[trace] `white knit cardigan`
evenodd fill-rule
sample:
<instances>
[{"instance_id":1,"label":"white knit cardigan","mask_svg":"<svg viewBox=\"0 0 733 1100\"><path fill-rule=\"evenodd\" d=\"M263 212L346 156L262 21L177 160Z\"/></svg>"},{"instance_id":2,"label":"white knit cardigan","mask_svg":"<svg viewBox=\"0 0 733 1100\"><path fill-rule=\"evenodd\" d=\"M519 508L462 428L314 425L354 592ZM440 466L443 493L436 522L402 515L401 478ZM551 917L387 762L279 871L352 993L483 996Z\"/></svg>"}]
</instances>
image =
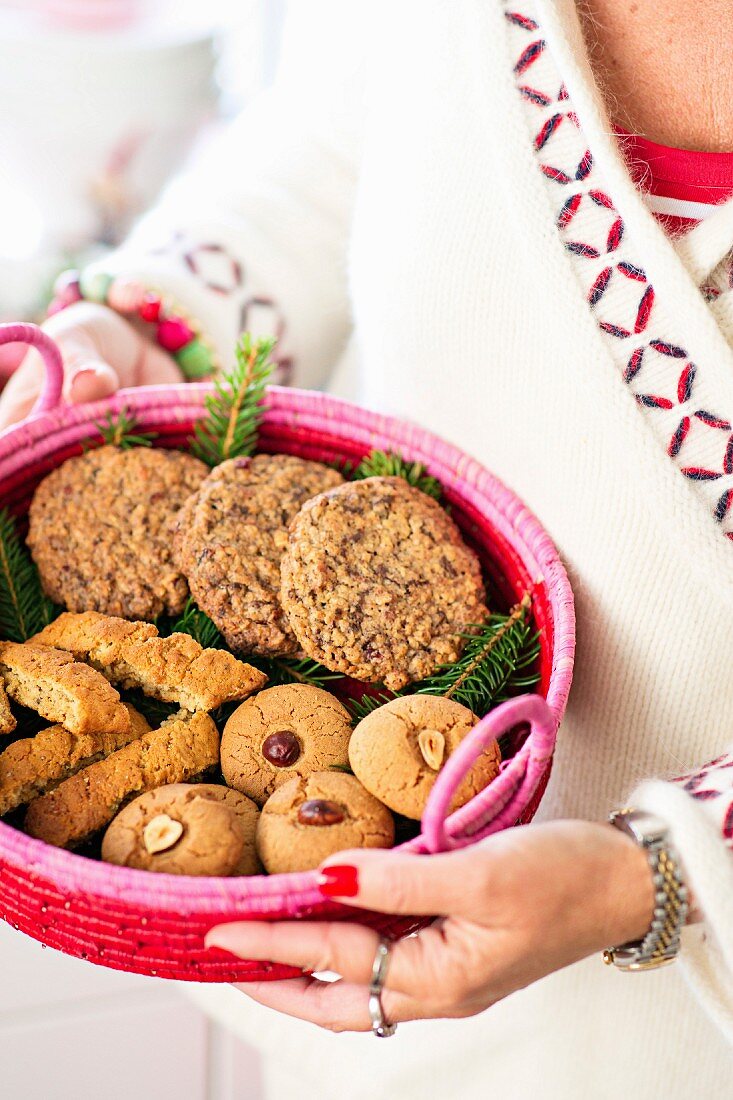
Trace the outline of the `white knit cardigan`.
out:
<instances>
[{"instance_id":1,"label":"white knit cardigan","mask_svg":"<svg viewBox=\"0 0 733 1100\"><path fill-rule=\"evenodd\" d=\"M733 735L733 546L733 294L725 258L733 242L733 201L678 243L667 238L627 175L591 73L572 0L431 0L362 4L299 0L279 84L178 182L105 269L142 278L184 304L227 357L242 326L278 331L284 373L300 385L345 387L332 369L352 332L359 372L348 383L361 401L421 422L475 455L525 497L556 539L569 568L578 610L578 666L553 774L539 817L601 818L629 798L668 820L706 923L686 933L682 962L655 974L621 975L592 958L526 989L473 1020L407 1025L386 1045L362 1036L331 1036L262 1011L231 990L200 989L199 1000L268 1052L273 1095L320 1096L564 1098L625 1096L637 1100L730 1094L728 1037L733 1033L733 858L725 843L733 833L733 760L724 755ZM686 786L663 781L689 772Z\"/></svg>"}]
</instances>

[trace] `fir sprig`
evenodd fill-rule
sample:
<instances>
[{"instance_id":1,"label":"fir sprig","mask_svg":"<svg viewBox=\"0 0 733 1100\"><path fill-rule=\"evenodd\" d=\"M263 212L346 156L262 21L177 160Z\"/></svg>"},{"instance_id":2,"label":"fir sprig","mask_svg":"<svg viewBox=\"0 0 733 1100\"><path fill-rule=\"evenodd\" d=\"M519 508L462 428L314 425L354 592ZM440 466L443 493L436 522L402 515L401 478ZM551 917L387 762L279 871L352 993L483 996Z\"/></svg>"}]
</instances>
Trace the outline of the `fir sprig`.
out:
<instances>
[{"instance_id":1,"label":"fir sprig","mask_svg":"<svg viewBox=\"0 0 733 1100\"><path fill-rule=\"evenodd\" d=\"M5 508L0 513L0 639L23 642L49 624L58 615L58 609L43 593L37 569L20 539L13 519Z\"/></svg>"},{"instance_id":2,"label":"fir sprig","mask_svg":"<svg viewBox=\"0 0 733 1100\"><path fill-rule=\"evenodd\" d=\"M376 695L365 693L359 698L352 698L348 700L347 705L355 724L359 722L377 709L404 693L401 692L396 694L392 693L388 694L382 693Z\"/></svg>"},{"instance_id":3,"label":"fir sprig","mask_svg":"<svg viewBox=\"0 0 733 1100\"><path fill-rule=\"evenodd\" d=\"M156 433L135 432L138 422L134 415L130 414L127 408L123 408L116 416L110 411L103 421L94 423L104 442L124 450L137 446L150 447L156 437Z\"/></svg>"},{"instance_id":4,"label":"fir sprig","mask_svg":"<svg viewBox=\"0 0 733 1100\"><path fill-rule=\"evenodd\" d=\"M528 616L532 598L527 592L520 602L513 607L508 615L493 614L473 633L466 636L466 646L458 662L441 667L431 676L413 686L414 693L436 695L454 699L466 706L479 716L483 716L493 707L517 692L534 685L538 678L535 666L539 651L539 643Z\"/></svg>"},{"instance_id":5,"label":"fir sprig","mask_svg":"<svg viewBox=\"0 0 733 1100\"><path fill-rule=\"evenodd\" d=\"M248 657L248 660L268 676L268 686L273 686L287 684L301 684L326 689L329 683L343 678L341 673L330 671L316 661L309 659L278 657L274 658L254 657Z\"/></svg>"},{"instance_id":6,"label":"fir sprig","mask_svg":"<svg viewBox=\"0 0 733 1100\"><path fill-rule=\"evenodd\" d=\"M394 453L374 450L362 460L351 475L352 481L377 476L385 477L390 476L403 478L412 486L420 490L436 500L440 500L442 495L442 487L437 479L427 473L423 464L418 462L408 462L401 456Z\"/></svg>"},{"instance_id":7,"label":"fir sprig","mask_svg":"<svg viewBox=\"0 0 733 1100\"><path fill-rule=\"evenodd\" d=\"M214 380L215 392L206 398L206 415L196 426L192 452L212 468L229 458L251 455L256 447L258 431L264 410L265 387L273 369L270 357L275 344L273 339L254 340L246 333L241 337L236 349L236 365L231 371Z\"/></svg>"},{"instance_id":8,"label":"fir sprig","mask_svg":"<svg viewBox=\"0 0 733 1100\"><path fill-rule=\"evenodd\" d=\"M170 624L169 633L185 633L190 635L204 648L225 648L225 643L223 637L214 623L203 611L198 608L193 599L189 598L180 617Z\"/></svg>"},{"instance_id":9,"label":"fir sprig","mask_svg":"<svg viewBox=\"0 0 733 1100\"><path fill-rule=\"evenodd\" d=\"M323 687L332 681L343 678L341 674L330 671L315 661L308 659L278 657L272 658L249 655L245 659L267 675L269 686L294 683L299 683L317 687ZM220 632L212 620L189 598L183 612L179 618L173 621L158 622L161 635L177 632L189 634L204 648L226 648L226 643Z\"/></svg>"},{"instance_id":10,"label":"fir sprig","mask_svg":"<svg viewBox=\"0 0 733 1100\"><path fill-rule=\"evenodd\" d=\"M528 615L532 598L527 592L522 599L508 614L492 614L475 632L466 636L466 645L462 655L454 664L444 665L429 677L411 685L403 691L390 694L363 694L360 699L352 699L348 705L355 722L359 722L381 706L397 697L413 694L427 694L452 698L466 706L482 718L491 708L513 695L536 684L538 677L535 666L539 652L538 637L532 629Z\"/></svg>"}]
</instances>

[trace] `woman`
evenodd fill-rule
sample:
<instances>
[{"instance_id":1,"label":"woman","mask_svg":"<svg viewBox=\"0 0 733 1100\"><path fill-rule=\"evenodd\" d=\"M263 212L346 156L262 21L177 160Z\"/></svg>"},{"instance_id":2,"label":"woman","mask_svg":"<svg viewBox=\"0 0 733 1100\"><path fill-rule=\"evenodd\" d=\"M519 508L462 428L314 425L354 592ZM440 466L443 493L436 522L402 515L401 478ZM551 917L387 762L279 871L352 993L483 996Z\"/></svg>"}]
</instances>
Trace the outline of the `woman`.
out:
<instances>
[{"instance_id":1,"label":"woman","mask_svg":"<svg viewBox=\"0 0 733 1100\"><path fill-rule=\"evenodd\" d=\"M444 916L443 923L393 947L381 1001L385 1024L434 1019L375 1047L365 1036L323 1036L283 1019L250 1013L241 1030L267 1050L278 1095L437 1097L633 1097L638 1100L724 1094L730 1086L727 1039L733 1032L733 835L731 731L733 680L725 666L733 648L733 300L726 256L733 242L733 202L712 206L733 193L733 104L728 93L730 5L719 0L700 7L670 0L663 20L649 0L553 0L430 2L384 5L311 4L300 6L278 88L228 134L220 150L178 183L103 271L87 272L83 285L91 298L106 294L110 273L167 291L191 317L203 343L225 357L241 327L259 322L281 329L282 368L301 386L323 385L353 326L360 364L358 399L414 419L459 444L508 481L540 516L564 552L576 594L579 620L577 673L551 782L537 823L428 862L391 853L343 853L322 870L322 890L355 906ZM216 928L208 941L242 955L340 972L341 984L310 979L243 987L254 1000L333 1030L368 1031L367 990L378 941L359 925L252 923ZM47 322L65 350L69 399L82 400L131 384L178 377L175 363L107 307L81 301ZM679 963L634 977L600 965L601 949L643 939L650 929L655 900L646 852L605 816L628 801L653 815L694 899ZM30 357L2 399L6 421L28 411L38 380ZM675 161L675 148L705 150L667 195L655 161ZM638 176L667 222L654 218ZM215 1012L223 992L205 993Z\"/></svg>"}]
</instances>

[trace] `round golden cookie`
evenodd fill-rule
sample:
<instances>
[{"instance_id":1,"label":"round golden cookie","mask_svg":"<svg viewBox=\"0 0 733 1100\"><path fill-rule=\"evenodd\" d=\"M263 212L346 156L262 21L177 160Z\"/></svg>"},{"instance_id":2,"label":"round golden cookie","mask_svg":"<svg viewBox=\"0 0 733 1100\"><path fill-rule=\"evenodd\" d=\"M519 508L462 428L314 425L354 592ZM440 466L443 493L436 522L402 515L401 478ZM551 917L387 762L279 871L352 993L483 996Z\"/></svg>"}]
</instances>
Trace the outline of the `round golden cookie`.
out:
<instances>
[{"instance_id":1,"label":"round golden cookie","mask_svg":"<svg viewBox=\"0 0 733 1100\"><path fill-rule=\"evenodd\" d=\"M224 876L257 874L260 869L255 846L255 834L259 811L253 803L238 792L213 784L171 784L143 794L127 805L110 823L102 841L102 859L114 864L163 873L199 876L213 875Z\"/></svg>"},{"instance_id":2,"label":"round golden cookie","mask_svg":"<svg viewBox=\"0 0 733 1100\"><path fill-rule=\"evenodd\" d=\"M430 674L441 664L455 662L463 647L463 633L486 618L485 597L478 558L464 543L454 522L436 501L400 478L380 477L347 483L308 502L291 523L287 552L283 557L281 599L296 638L307 655L333 670L367 682L383 681L392 691Z\"/></svg>"},{"instance_id":3,"label":"round golden cookie","mask_svg":"<svg viewBox=\"0 0 733 1100\"><path fill-rule=\"evenodd\" d=\"M137 447L126 450L107 445L66 461L39 484L30 507L28 543L47 595L73 612L96 611L129 619L153 620L162 613L177 614L183 609L189 592L185 578L172 561L172 530L177 512L207 474L207 467L197 459L180 451Z\"/></svg>"},{"instance_id":4,"label":"round golden cookie","mask_svg":"<svg viewBox=\"0 0 733 1100\"><path fill-rule=\"evenodd\" d=\"M218 627L230 648L237 652L271 655L296 653L298 647L280 603L280 560L287 543L287 526L306 500L343 482L341 474L325 465L286 455L258 455L253 458L238 458L223 462L209 474L194 497L183 507L176 525L174 554L188 580L195 600Z\"/></svg>"},{"instance_id":5,"label":"round golden cookie","mask_svg":"<svg viewBox=\"0 0 733 1100\"><path fill-rule=\"evenodd\" d=\"M266 870L271 873L297 872L313 869L335 852L350 848L390 848L394 841L394 823L389 810L363 788L357 779L350 775L334 771L314 773L306 778L295 777L276 790L264 805L257 828L256 841L259 856Z\"/></svg>"},{"instance_id":6,"label":"round golden cookie","mask_svg":"<svg viewBox=\"0 0 733 1100\"><path fill-rule=\"evenodd\" d=\"M440 768L479 720L468 708L452 700L428 695L413 695L395 699L373 711L356 726L349 747L349 759L352 770L367 790L394 811L412 819L420 819ZM498 775L501 759L498 744L494 741L480 756L459 787L451 803L452 811L466 803Z\"/></svg>"},{"instance_id":7,"label":"round golden cookie","mask_svg":"<svg viewBox=\"0 0 733 1100\"><path fill-rule=\"evenodd\" d=\"M315 771L323 771L332 766L348 766L348 746L352 728L349 712L336 698L322 689L307 685L292 684L269 688L253 696L237 708L225 725L221 743L221 767L226 783L261 805L280 786L295 776L306 776Z\"/></svg>"}]
</instances>

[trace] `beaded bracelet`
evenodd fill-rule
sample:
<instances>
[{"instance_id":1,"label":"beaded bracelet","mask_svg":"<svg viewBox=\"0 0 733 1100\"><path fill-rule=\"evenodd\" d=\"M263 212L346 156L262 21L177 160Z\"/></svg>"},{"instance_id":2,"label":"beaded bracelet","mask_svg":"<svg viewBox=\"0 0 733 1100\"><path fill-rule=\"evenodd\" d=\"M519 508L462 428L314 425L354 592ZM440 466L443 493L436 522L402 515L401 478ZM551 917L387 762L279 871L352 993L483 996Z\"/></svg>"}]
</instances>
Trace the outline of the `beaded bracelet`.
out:
<instances>
[{"instance_id":1,"label":"beaded bracelet","mask_svg":"<svg viewBox=\"0 0 733 1100\"><path fill-rule=\"evenodd\" d=\"M154 337L159 346L173 357L187 380L202 379L215 374L220 366L216 352L205 340L192 318L177 305L145 287L142 283L128 278L111 276L103 272L81 272L70 270L61 273L54 286L52 300L47 311L50 316L81 300L85 300L106 305L121 314L154 327Z\"/></svg>"}]
</instances>

